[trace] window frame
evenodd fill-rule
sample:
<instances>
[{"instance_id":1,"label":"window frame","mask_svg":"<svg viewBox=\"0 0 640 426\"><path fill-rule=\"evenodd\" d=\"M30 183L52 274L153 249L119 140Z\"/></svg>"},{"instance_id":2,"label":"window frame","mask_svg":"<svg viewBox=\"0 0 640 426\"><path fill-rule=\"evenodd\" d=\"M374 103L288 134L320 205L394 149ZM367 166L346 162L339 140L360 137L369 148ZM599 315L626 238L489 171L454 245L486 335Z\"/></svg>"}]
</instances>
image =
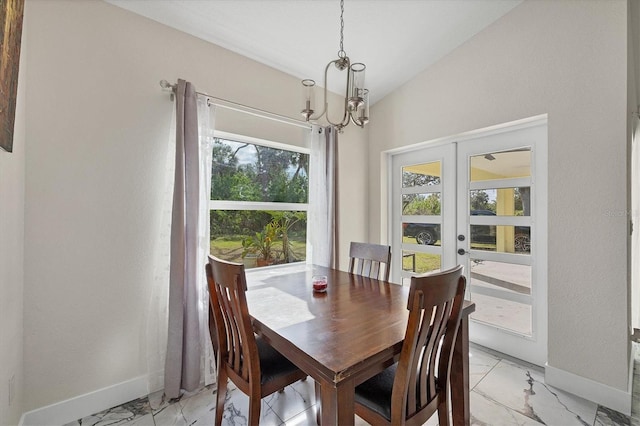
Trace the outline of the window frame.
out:
<instances>
[{"instance_id":1,"label":"window frame","mask_svg":"<svg viewBox=\"0 0 640 426\"><path fill-rule=\"evenodd\" d=\"M208 210L210 216L212 211L286 211L299 212L304 211L307 217L305 234L307 248L309 245L309 230L308 225L309 203L274 202L258 201L212 200L210 191L209 194ZM247 136L221 131L214 131L213 138L227 140L232 142L247 143L275 149L306 154L310 156L312 151L308 148ZM303 263L307 261L306 257L303 261L274 265L278 267ZM211 239L209 242L209 251L211 251Z\"/></svg>"}]
</instances>

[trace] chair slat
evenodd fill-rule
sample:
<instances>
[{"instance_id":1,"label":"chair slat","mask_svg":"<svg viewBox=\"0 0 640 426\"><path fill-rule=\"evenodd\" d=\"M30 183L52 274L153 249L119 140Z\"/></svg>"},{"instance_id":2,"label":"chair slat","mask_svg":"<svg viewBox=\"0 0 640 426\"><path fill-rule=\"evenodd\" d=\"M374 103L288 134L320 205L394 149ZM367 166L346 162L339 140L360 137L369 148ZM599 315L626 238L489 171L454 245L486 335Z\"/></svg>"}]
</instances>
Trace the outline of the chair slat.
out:
<instances>
[{"instance_id":1,"label":"chair slat","mask_svg":"<svg viewBox=\"0 0 640 426\"><path fill-rule=\"evenodd\" d=\"M370 278L381 279L388 281L390 273L391 254L391 250L390 246L385 245L351 242L349 255L350 259L349 268L349 272ZM383 265L384 267L384 276L381 276Z\"/></svg>"}]
</instances>

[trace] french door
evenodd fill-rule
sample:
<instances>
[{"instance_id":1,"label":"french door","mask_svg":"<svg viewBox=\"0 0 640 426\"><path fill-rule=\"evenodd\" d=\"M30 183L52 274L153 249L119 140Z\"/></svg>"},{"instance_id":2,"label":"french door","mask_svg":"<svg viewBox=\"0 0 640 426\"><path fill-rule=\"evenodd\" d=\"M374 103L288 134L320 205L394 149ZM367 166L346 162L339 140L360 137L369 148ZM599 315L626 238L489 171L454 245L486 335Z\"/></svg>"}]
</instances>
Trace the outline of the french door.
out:
<instances>
[{"instance_id":1,"label":"french door","mask_svg":"<svg viewBox=\"0 0 640 426\"><path fill-rule=\"evenodd\" d=\"M393 256L392 275L393 281L408 285L412 275L446 269L459 264L464 265L467 282L466 298L476 302L476 312L470 316L470 339L482 345L541 366L546 362L547 339L546 320L546 151L547 129L546 119L525 122L463 137L456 140L393 155L391 159L391 212L390 231Z\"/></svg>"}]
</instances>

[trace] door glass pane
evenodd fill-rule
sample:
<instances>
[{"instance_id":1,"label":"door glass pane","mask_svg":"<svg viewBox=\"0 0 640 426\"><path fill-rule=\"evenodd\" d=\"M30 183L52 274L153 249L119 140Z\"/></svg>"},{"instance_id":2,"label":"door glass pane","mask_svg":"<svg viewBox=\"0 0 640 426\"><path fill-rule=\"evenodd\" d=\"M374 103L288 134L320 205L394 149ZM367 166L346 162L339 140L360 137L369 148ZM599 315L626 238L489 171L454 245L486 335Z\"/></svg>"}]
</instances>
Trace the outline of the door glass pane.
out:
<instances>
[{"instance_id":1,"label":"door glass pane","mask_svg":"<svg viewBox=\"0 0 640 426\"><path fill-rule=\"evenodd\" d=\"M531 296L532 280L531 266L484 260L479 258L470 258L469 285L471 300L476 302L476 311L472 316L473 320L478 321L529 336L532 334L532 310L530 304L510 299L509 294L513 294L516 299L520 295ZM498 297L501 293L505 297Z\"/></svg>"},{"instance_id":2,"label":"door glass pane","mask_svg":"<svg viewBox=\"0 0 640 426\"><path fill-rule=\"evenodd\" d=\"M518 188L501 188L493 189L471 190L469 195L470 215L477 215L521 216L530 216L530 187L522 187Z\"/></svg>"},{"instance_id":3,"label":"door glass pane","mask_svg":"<svg viewBox=\"0 0 640 426\"><path fill-rule=\"evenodd\" d=\"M439 161L427 163L407 166L402 167L402 188L431 185L437 185L441 183L441 162Z\"/></svg>"},{"instance_id":4,"label":"door glass pane","mask_svg":"<svg viewBox=\"0 0 640 426\"><path fill-rule=\"evenodd\" d=\"M440 225L432 223L403 223L403 242L408 243L414 243L425 245L434 245L439 246L441 245L440 236Z\"/></svg>"},{"instance_id":5,"label":"door glass pane","mask_svg":"<svg viewBox=\"0 0 640 426\"><path fill-rule=\"evenodd\" d=\"M476 303L476 311L471 314L471 319L477 321L500 327L500 328L513 331L520 334L530 336L532 335L532 309L531 305L477 293L471 292L471 300Z\"/></svg>"},{"instance_id":6,"label":"door glass pane","mask_svg":"<svg viewBox=\"0 0 640 426\"><path fill-rule=\"evenodd\" d=\"M470 157L470 182L500 179L523 177L527 177L531 176L531 152L530 148L521 148L521 149L499 152L495 152L477 155Z\"/></svg>"},{"instance_id":7,"label":"door glass pane","mask_svg":"<svg viewBox=\"0 0 640 426\"><path fill-rule=\"evenodd\" d=\"M470 263L471 267L470 278L470 285L478 286L527 295L531 295L531 266L483 260L482 259L472 258Z\"/></svg>"},{"instance_id":8,"label":"door glass pane","mask_svg":"<svg viewBox=\"0 0 640 426\"><path fill-rule=\"evenodd\" d=\"M403 250L402 254L403 270L420 274L440 270L441 266L441 256L438 254L425 253Z\"/></svg>"},{"instance_id":9,"label":"door glass pane","mask_svg":"<svg viewBox=\"0 0 640 426\"><path fill-rule=\"evenodd\" d=\"M530 231L530 227L526 226L486 225L470 225L470 243L471 249L507 253L529 254L531 250Z\"/></svg>"},{"instance_id":10,"label":"door glass pane","mask_svg":"<svg viewBox=\"0 0 640 426\"><path fill-rule=\"evenodd\" d=\"M402 215L440 215L441 211L441 195L438 191L434 193L410 194L402 194Z\"/></svg>"}]
</instances>

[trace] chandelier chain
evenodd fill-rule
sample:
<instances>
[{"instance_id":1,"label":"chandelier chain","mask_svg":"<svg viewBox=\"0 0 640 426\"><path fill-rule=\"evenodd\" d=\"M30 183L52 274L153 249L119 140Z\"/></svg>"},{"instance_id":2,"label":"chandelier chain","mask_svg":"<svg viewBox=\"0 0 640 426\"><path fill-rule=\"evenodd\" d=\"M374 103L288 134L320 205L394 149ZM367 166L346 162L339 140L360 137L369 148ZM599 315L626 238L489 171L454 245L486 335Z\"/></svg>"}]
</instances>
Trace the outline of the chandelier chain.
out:
<instances>
[{"instance_id":1,"label":"chandelier chain","mask_svg":"<svg viewBox=\"0 0 640 426\"><path fill-rule=\"evenodd\" d=\"M340 29L340 49L338 53L338 57L342 58L346 56L346 52L345 52L343 47L344 35L344 21L343 17L344 13L344 0L341 0L340 3L341 10L340 21L341 26Z\"/></svg>"}]
</instances>

